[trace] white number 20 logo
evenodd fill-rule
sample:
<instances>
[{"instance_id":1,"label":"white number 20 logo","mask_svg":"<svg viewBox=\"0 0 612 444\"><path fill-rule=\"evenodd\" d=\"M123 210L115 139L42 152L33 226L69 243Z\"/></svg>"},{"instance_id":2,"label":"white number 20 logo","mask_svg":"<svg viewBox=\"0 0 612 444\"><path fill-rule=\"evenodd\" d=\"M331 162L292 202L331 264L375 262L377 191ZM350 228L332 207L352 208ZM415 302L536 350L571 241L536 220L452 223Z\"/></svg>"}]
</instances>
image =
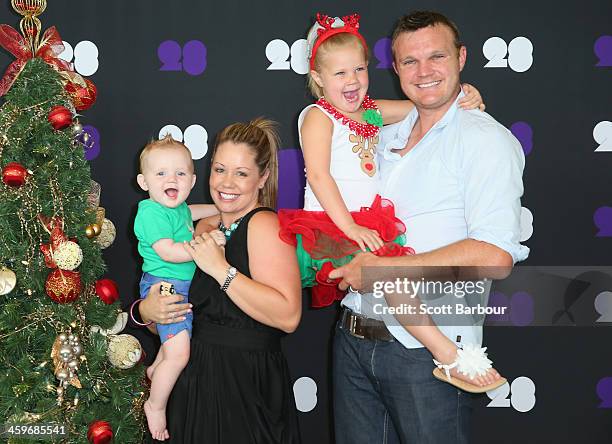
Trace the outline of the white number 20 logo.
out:
<instances>
[{"instance_id":1,"label":"white number 20 logo","mask_svg":"<svg viewBox=\"0 0 612 444\"><path fill-rule=\"evenodd\" d=\"M59 56L59 58L70 63L74 62L74 69L83 76L91 76L96 73L99 67L99 52L96 44L90 41L81 41L73 48L69 42L63 41L64 51Z\"/></svg>"},{"instance_id":2,"label":"white number 20 logo","mask_svg":"<svg viewBox=\"0 0 612 444\"><path fill-rule=\"evenodd\" d=\"M284 40L276 39L269 42L266 47L265 52L267 58L271 63L266 70L287 70L291 69L296 73L302 75L308 73L307 50L307 41L303 39L296 40L290 47Z\"/></svg>"},{"instance_id":3,"label":"white number 20 logo","mask_svg":"<svg viewBox=\"0 0 612 444\"><path fill-rule=\"evenodd\" d=\"M192 156L192 159L197 160L202 158L207 154L208 148L208 135L207 131L203 126L195 124L186 128L184 132L176 125L171 124L169 125L165 125L159 132L159 138L162 139L168 134L170 134L174 140L183 142L191 152Z\"/></svg>"},{"instance_id":4,"label":"white number 20 logo","mask_svg":"<svg viewBox=\"0 0 612 444\"><path fill-rule=\"evenodd\" d=\"M536 403L535 393L536 389L534 382L528 377L522 376L517 378L510 384L507 383L496 389L486 393L488 397L492 400L486 407L508 407L512 406L517 412L526 412L532 410Z\"/></svg>"},{"instance_id":5,"label":"white number 20 logo","mask_svg":"<svg viewBox=\"0 0 612 444\"><path fill-rule=\"evenodd\" d=\"M490 37L483 45L483 54L489 62L483 66L486 68L504 68L509 67L516 72L525 72L533 65L533 46L530 40L525 37L516 37L507 45L505 41L499 37Z\"/></svg>"}]
</instances>

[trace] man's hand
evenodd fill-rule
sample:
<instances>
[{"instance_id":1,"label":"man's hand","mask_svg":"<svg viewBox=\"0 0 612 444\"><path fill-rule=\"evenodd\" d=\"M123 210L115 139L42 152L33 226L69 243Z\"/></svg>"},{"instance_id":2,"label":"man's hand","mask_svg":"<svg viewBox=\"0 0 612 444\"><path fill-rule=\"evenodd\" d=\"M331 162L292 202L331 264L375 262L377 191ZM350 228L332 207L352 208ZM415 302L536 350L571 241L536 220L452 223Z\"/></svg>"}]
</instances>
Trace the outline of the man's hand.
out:
<instances>
[{"instance_id":1,"label":"man's hand","mask_svg":"<svg viewBox=\"0 0 612 444\"><path fill-rule=\"evenodd\" d=\"M358 253L353 260L348 264L331 271L329 275L330 279L342 278L342 279L338 286L341 290L345 290L350 287L355 290L359 290L364 288L364 283L362 280L362 267L375 266L378 259L378 257L369 252L367 253Z\"/></svg>"}]
</instances>

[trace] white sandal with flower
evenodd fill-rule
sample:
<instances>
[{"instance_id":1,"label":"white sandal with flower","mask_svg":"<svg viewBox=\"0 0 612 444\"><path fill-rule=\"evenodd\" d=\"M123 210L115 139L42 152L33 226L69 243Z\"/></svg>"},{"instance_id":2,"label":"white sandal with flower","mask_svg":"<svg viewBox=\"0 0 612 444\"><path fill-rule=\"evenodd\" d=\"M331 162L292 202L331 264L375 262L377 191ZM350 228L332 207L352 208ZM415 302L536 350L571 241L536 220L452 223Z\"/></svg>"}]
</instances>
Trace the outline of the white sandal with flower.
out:
<instances>
[{"instance_id":1,"label":"white sandal with flower","mask_svg":"<svg viewBox=\"0 0 612 444\"><path fill-rule=\"evenodd\" d=\"M483 393L492 390L501 386L508 381L503 377L491 384L484 386L479 386L450 376L450 370L456 367L458 372L469 377L469 379L473 379L477 376L483 376L491 367L492 362L487 356L486 352L486 347L480 347L474 344L465 344L462 349L457 349L457 357L453 363L449 364L443 364L434 359L434 363L438 367L433 370L433 375L438 379L451 384L465 391L472 393Z\"/></svg>"}]
</instances>

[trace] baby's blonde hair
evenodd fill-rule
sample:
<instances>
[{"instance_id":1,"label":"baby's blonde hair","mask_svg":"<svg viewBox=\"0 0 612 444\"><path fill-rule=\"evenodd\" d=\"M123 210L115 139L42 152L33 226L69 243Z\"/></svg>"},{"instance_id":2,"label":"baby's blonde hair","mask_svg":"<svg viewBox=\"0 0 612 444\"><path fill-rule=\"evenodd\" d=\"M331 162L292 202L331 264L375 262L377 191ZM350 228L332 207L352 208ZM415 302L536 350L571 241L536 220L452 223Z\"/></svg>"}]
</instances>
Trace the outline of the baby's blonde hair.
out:
<instances>
[{"instance_id":1,"label":"baby's blonde hair","mask_svg":"<svg viewBox=\"0 0 612 444\"><path fill-rule=\"evenodd\" d=\"M147 155L154 150L159 149L184 149L188 155L190 160L191 172L194 172L194 167L191 152L186 146L185 144L181 142L174 139L171 134L167 133L163 138L159 139L152 139L142 150L139 157L139 168L141 175L144 171L144 165Z\"/></svg>"}]
</instances>

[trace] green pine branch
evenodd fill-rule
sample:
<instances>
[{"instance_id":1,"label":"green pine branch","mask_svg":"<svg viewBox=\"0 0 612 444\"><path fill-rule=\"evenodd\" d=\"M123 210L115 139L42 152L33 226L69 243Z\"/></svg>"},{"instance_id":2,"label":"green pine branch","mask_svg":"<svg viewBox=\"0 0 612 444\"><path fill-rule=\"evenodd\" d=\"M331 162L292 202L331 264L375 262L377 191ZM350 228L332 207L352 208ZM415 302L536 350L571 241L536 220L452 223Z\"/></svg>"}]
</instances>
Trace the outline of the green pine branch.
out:
<instances>
[{"instance_id":1,"label":"green pine branch","mask_svg":"<svg viewBox=\"0 0 612 444\"><path fill-rule=\"evenodd\" d=\"M10 162L18 162L32 172L24 186L15 189L0 183L0 263L17 274L17 287L8 295L0 296L0 418L18 423L32 422L62 424L68 426L69 436L54 442L87 443L88 424L95 420L106 420L112 425L116 443L142 443L143 424L141 408L144 394L142 383L143 373L140 365L128 370L113 368L106 355L107 338L90 330L94 324L106 329L112 326L119 311L118 304L108 306L90 291L85 291L74 303L58 304L45 294L45 280L51 270L46 267L39 245L50 241L38 218L39 214L62 217L66 235L76 240L83 252L83 261L76 271L80 272L84 290L88 288L106 271L99 246L85 236L85 227L95 221L95 213L88 208L87 198L91 180L89 166L84 158L82 146L76 143L70 127L60 131L54 130L47 119L50 109L57 105L73 108L58 74L40 59L32 59L26 66L7 95L0 111L0 169ZM65 390L62 403L58 405L57 384L51 350L56 337L60 332L70 332L79 336L86 360L81 362L77 373L82 389L70 386ZM10 442L34 442L12 438Z\"/></svg>"}]
</instances>

